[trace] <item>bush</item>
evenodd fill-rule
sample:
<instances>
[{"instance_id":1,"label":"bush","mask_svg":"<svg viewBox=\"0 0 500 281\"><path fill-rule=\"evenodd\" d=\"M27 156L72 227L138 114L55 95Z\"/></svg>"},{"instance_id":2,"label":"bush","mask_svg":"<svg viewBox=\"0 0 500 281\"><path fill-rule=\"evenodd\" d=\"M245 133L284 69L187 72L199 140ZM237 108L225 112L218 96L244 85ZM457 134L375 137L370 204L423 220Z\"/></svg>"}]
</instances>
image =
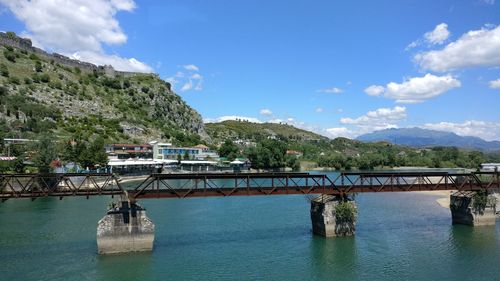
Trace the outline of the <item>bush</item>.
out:
<instances>
[{"instance_id":1,"label":"bush","mask_svg":"<svg viewBox=\"0 0 500 281\"><path fill-rule=\"evenodd\" d=\"M1 75L5 77L9 77L9 72L8 67L4 64L0 64L0 71Z\"/></svg>"},{"instance_id":2,"label":"bush","mask_svg":"<svg viewBox=\"0 0 500 281\"><path fill-rule=\"evenodd\" d=\"M35 72L32 76L32 81L35 83L40 83L40 75L39 75L36 73Z\"/></svg>"},{"instance_id":3,"label":"bush","mask_svg":"<svg viewBox=\"0 0 500 281\"><path fill-rule=\"evenodd\" d=\"M44 83L46 83L50 82L50 76L46 73L44 73L39 76L40 77L40 81Z\"/></svg>"},{"instance_id":4,"label":"bush","mask_svg":"<svg viewBox=\"0 0 500 281\"><path fill-rule=\"evenodd\" d=\"M339 202L335 207L335 219L336 221L335 232L338 236L342 236L353 235L355 230L355 224L357 217L357 209L351 201L344 200L346 201Z\"/></svg>"},{"instance_id":5,"label":"bush","mask_svg":"<svg viewBox=\"0 0 500 281\"><path fill-rule=\"evenodd\" d=\"M43 70L43 69L42 65L40 61L36 61L35 66L36 73L37 72L42 72Z\"/></svg>"},{"instance_id":6,"label":"bush","mask_svg":"<svg viewBox=\"0 0 500 281\"><path fill-rule=\"evenodd\" d=\"M11 39L15 39L17 37L15 32L9 31L7 32L6 33L7 37Z\"/></svg>"},{"instance_id":7,"label":"bush","mask_svg":"<svg viewBox=\"0 0 500 281\"><path fill-rule=\"evenodd\" d=\"M30 54L29 58L32 60L34 60L38 61L39 59L39 57L35 54Z\"/></svg>"},{"instance_id":8,"label":"bush","mask_svg":"<svg viewBox=\"0 0 500 281\"><path fill-rule=\"evenodd\" d=\"M111 79L106 77L106 78L103 79L102 84L104 86L109 88L118 89L122 89L122 88L120 80L116 79Z\"/></svg>"},{"instance_id":9,"label":"bush","mask_svg":"<svg viewBox=\"0 0 500 281\"><path fill-rule=\"evenodd\" d=\"M357 213L357 211L353 204L349 201L343 201L338 204L335 208L336 221L339 222L355 222Z\"/></svg>"},{"instance_id":10,"label":"bush","mask_svg":"<svg viewBox=\"0 0 500 281\"><path fill-rule=\"evenodd\" d=\"M4 50L4 55L6 59L14 63L16 62L16 57L14 53L14 52L6 50L5 52Z\"/></svg>"},{"instance_id":11,"label":"bush","mask_svg":"<svg viewBox=\"0 0 500 281\"><path fill-rule=\"evenodd\" d=\"M26 77L24 78L24 82L27 86L28 85L32 84L32 80L28 77Z\"/></svg>"},{"instance_id":12,"label":"bush","mask_svg":"<svg viewBox=\"0 0 500 281\"><path fill-rule=\"evenodd\" d=\"M129 88L131 85L129 79L125 79L123 83L124 88Z\"/></svg>"},{"instance_id":13,"label":"bush","mask_svg":"<svg viewBox=\"0 0 500 281\"><path fill-rule=\"evenodd\" d=\"M49 85L51 88L58 89L62 89L62 85L61 81L57 80L55 81L53 81L49 83Z\"/></svg>"},{"instance_id":14,"label":"bush","mask_svg":"<svg viewBox=\"0 0 500 281\"><path fill-rule=\"evenodd\" d=\"M15 84L16 85L20 85L20 79L17 77L13 76L8 79L9 83Z\"/></svg>"}]
</instances>

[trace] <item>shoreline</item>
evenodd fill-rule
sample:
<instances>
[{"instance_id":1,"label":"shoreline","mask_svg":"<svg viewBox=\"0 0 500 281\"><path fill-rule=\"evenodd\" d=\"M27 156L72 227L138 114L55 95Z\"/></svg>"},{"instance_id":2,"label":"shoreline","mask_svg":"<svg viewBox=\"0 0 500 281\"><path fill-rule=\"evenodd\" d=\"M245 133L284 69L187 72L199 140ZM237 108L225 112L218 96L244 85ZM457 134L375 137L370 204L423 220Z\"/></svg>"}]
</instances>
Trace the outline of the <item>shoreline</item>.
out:
<instances>
[{"instance_id":1,"label":"shoreline","mask_svg":"<svg viewBox=\"0 0 500 281\"><path fill-rule=\"evenodd\" d=\"M126 183L136 181L144 180L150 176L148 175L137 175L135 176L122 176L118 178L120 183Z\"/></svg>"},{"instance_id":2,"label":"shoreline","mask_svg":"<svg viewBox=\"0 0 500 281\"><path fill-rule=\"evenodd\" d=\"M415 193L420 194L429 195L439 197L441 197L436 199L436 203L442 207L446 209L449 209L450 201L450 195L457 190L438 190L436 191L414 191Z\"/></svg>"}]
</instances>

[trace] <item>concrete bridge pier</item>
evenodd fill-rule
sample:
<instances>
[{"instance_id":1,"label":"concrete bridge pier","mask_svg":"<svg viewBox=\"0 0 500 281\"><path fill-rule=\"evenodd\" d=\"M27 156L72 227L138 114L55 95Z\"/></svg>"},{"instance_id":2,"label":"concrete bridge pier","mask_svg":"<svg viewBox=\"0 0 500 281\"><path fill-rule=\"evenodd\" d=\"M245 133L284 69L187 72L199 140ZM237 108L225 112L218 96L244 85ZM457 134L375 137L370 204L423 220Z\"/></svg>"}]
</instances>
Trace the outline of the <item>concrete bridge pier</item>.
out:
<instances>
[{"instance_id":1,"label":"concrete bridge pier","mask_svg":"<svg viewBox=\"0 0 500 281\"><path fill-rule=\"evenodd\" d=\"M98 222L97 231L97 245L99 254L108 254L132 252L147 251L152 251L154 238L154 230L155 226L151 220L147 217L145 209L133 201L127 200L121 200L121 206L113 206L108 210L106 215Z\"/></svg>"},{"instance_id":2,"label":"concrete bridge pier","mask_svg":"<svg viewBox=\"0 0 500 281\"><path fill-rule=\"evenodd\" d=\"M495 225L496 221L496 197L490 194L485 194L482 199L478 197L478 192L470 191L457 191L450 195L450 208L452 216L452 220L453 224L462 224L474 226ZM484 202L474 202L479 200Z\"/></svg>"},{"instance_id":3,"label":"concrete bridge pier","mask_svg":"<svg viewBox=\"0 0 500 281\"><path fill-rule=\"evenodd\" d=\"M355 201L338 196L328 195L323 194L311 200L311 207L310 212L311 216L312 228L314 234L326 237L347 236L353 236L355 233L355 224L357 216L357 210ZM342 208L338 208L339 204L344 204Z\"/></svg>"}]
</instances>

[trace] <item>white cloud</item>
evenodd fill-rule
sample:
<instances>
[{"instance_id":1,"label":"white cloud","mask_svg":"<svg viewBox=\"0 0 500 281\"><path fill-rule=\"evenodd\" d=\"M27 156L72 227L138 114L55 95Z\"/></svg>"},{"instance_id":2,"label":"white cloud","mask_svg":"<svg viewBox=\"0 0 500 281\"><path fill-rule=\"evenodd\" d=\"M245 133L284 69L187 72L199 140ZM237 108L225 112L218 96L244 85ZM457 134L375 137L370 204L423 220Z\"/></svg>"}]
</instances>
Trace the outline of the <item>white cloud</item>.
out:
<instances>
[{"instance_id":1,"label":"white cloud","mask_svg":"<svg viewBox=\"0 0 500 281\"><path fill-rule=\"evenodd\" d=\"M473 30L466 33L457 40L448 44L441 50L435 50L421 53L414 55L414 61L423 69L427 69L439 72L445 72L469 67L490 66L500 66L500 25L494 28L488 26L478 30Z\"/></svg>"},{"instance_id":2,"label":"white cloud","mask_svg":"<svg viewBox=\"0 0 500 281\"><path fill-rule=\"evenodd\" d=\"M273 113L270 109L264 108L265 109L261 109L259 113L264 116L267 116L268 117L273 115Z\"/></svg>"},{"instance_id":3,"label":"white cloud","mask_svg":"<svg viewBox=\"0 0 500 281\"><path fill-rule=\"evenodd\" d=\"M416 40L418 41L414 41L409 44L405 49L405 51L407 51L420 45L420 40Z\"/></svg>"},{"instance_id":4,"label":"white cloud","mask_svg":"<svg viewBox=\"0 0 500 281\"><path fill-rule=\"evenodd\" d=\"M320 113L324 112L324 109L320 107L316 108L315 111L316 113Z\"/></svg>"},{"instance_id":5,"label":"white cloud","mask_svg":"<svg viewBox=\"0 0 500 281\"><path fill-rule=\"evenodd\" d=\"M177 84L182 85L180 92L186 92L191 90L198 91L202 91L203 87L204 77L199 73L199 68L192 64L186 65L179 66L186 70L185 72L181 71L177 71L174 75L165 79L166 81L171 83L174 87L176 83Z\"/></svg>"},{"instance_id":6,"label":"white cloud","mask_svg":"<svg viewBox=\"0 0 500 281\"><path fill-rule=\"evenodd\" d=\"M434 45L437 44L443 44L448 38L450 34L450 33L447 28L449 26L445 23L440 23L442 24L437 25L434 30L426 33L424 35L425 40L430 44Z\"/></svg>"},{"instance_id":7,"label":"white cloud","mask_svg":"<svg viewBox=\"0 0 500 281\"><path fill-rule=\"evenodd\" d=\"M425 33L423 37L417 40L410 43L405 49L405 51L415 48L425 43L429 45L440 45L444 43L449 37L450 33L447 28L449 26L445 23L441 23L436 26L433 30Z\"/></svg>"},{"instance_id":8,"label":"white cloud","mask_svg":"<svg viewBox=\"0 0 500 281\"><path fill-rule=\"evenodd\" d=\"M193 85L192 80L189 80L185 83L184 84L180 90L181 91L183 92L191 90L193 87Z\"/></svg>"},{"instance_id":9,"label":"white cloud","mask_svg":"<svg viewBox=\"0 0 500 281\"><path fill-rule=\"evenodd\" d=\"M326 129L326 135L333 138L338 137L356 138L357 136L379 130L398 127L398 123L406 119L407 115L405 107L397 106L393 108L380 108L373 111L370 111L363 115L356 118L341 118L340 122L343 126L334 127Z\"/></svg>"},{"instance_id":10,"label":"white cloud","mask_svg":"<svg viewBox=\"0 0 500 281\"><path fill-rule=\"evenodd\" d=\"M378 127L394 127L395 123L405 119L407 115L405 107L397 106L393 108L379 108L374 111L370 111L365 114L357 118L341 118L339 123L345 124L361 126Z\"/></svg>"},{"instance_id":11,"label":"white cloud","mask_svg":"<svg viewBox=\"0 0 500 281\"><path fill-rule=\"evenodd\" d=\"M189 65L183 65L183 68L187 70L192 71L198 72L199 71L199 67L195 66L197 65L191 64L187 64Z\"/></svg>"},{"instance_id":12,"label":"white cloud","mask_svg":"<svg viewBox=\"0 0 500 281\"><path fill-rule=\"evenodd\" d=\"M400 84L393 82L388 83L386 86L386 90L384 96L391 99L395 99L399 103L419 103L442 94L447 91L461 86L461 82L450 75L442 76L435 76L431 74L427 74L422 77L414 77L406 80Z\"/></svg>"},{"instance_id":13,"label":"white cloud","mask_svg":"<svg viewBox=\"0 0 500 281\"><path fill-rule=\"evenodd\" d=\"M372 85L368 87L363 91L368 95L373 96L379 96L381 94L385 91L385 88L382 86L376 85Z\"/></svg>"},{"instance_id":14,"label":"white cloud","mask_svg":"<svg viewBox=\"0 0 500 281\"><path fill-rule=\"evenodd\" d=\"M329 88L317 90L317 92L327 93L338 94L343 92L343 90L339 88L335 87L331 87L333 88Z\"/></svg>"},{"instance_id":15,"label":"white cloud","mask_svg":"<svg viewBox=\"0 0 500 281\"><path fill-rule=\"evenodd\" d=\"M489 82L489 87L493 89L499 89L500 87L500 77L499 79L493 80Z\"/></svg>"},{"instance_id":16,"label":"white cloud","mask_svg":"<svg viewBox=\"0 0 500 281\"><path fill-rule=\"evenodd\" d=\"M472 120L469 120L462 123L445 122L433 123L428 123L420 127L423 127L421 128L452 132L462 136L474 136L482 138L489 141L494 140L500 140L500 122L492 122Z\"/></svg>"},{"instance_id":17,"label":"white cloud","mask_svg":"<svg viewBox=\"0 0 500 281\"><path fill-rule=\"evenodd\" d=\"M125 44L128 38L121 28L116 17L117 12L123 11L132 12L136 6L133 0L97 0L93 1L81 0L68 1L62 0L43 1L39 0L28 1L10 0L0 0L0 3L8 7L17 18L25 24L28 32L23 32L24 36L30 37L36 45L41 46L50 51L54 51L69 56L77 52L82 59L91 58L93 63L101 65L111 63L118 70L152 72L152 68L134 58L122 58L115 55L107 55L102 48L102 44L113 45Z\"/></svg>"},{"instance_id":18,"label":"white cloud","mask_svg":"<svg viewBox=\"0 0 500 281\"><path fill-rule=\"evenodd\" d=\"M123 71L137 72L150 73L154 70L148 65L133 58L129 58L129 59L117 56L118 55L108 55L101 53L89 51L84 51L80 52L76 52L69 57L79 60L84 61L99 65L112 65L115 69Z\"/></svg>"},{"instance_id":19,"label":"white cloud","mask_svg":"<svg viewBox=\"0 0 500 281\"><path fill-rule=\"evenodd\" d=\"M246 121L256 123L261 123L263 122L258 119L253 117L238 116L234 115L229 115L231 116L222 116L215 118L206 118L204 119L204 123L212 123L221 122L229 120L235 120Z\"/></svg>"},{"instance_id":20,"label":"white cloud","mask_svg":"<svg viewBox=\"0 0 500 281\"><path fill-rule=\"evenodd\" d=\"M330 128L326 129L327 135L331 138L343 137L346 138L354 138L356 134L356 133L349 129L345 127L332 127L334 128Z\"/></svg>"},{"instance_id":21,"label":"white cloud","mask_svg":"<svg viewBox=\"0 0 500 281\"><path fill-rule=\"evenodd\" d=\"M168 77L163 79L165 80L165 81L170 83L173 87L174 86L180 82L174 77Z\"/></svg>"}]
</instances>

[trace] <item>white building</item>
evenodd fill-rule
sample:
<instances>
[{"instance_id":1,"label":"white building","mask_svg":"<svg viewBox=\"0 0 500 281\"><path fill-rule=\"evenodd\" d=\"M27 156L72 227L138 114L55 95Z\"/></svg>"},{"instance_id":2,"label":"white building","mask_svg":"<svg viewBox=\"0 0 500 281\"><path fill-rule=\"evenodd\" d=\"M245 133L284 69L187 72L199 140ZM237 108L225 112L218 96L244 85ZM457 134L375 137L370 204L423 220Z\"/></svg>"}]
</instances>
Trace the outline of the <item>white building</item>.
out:
<instances>
[{"instance_id":1,"label":"white building","mask_svg":"<svg viewBox=\"0 0 500 281\"><path fill-rule=\"evenodd\" d=\"M207 146L203 145L199 145L192 147L176 147L169 143L163 143L155 141L150 143L153 147L153 159L157 160L161 160L170 159L174 160L178 159L179 154L183 159L186 154L188 154L190 159L197 160L216 159L220 156L215 152L210 150Z\"/></svg>"},{"instance_id":2,"label":"white building","mask_svg":"<svg viewBox=\"0 0 500 281\"><path fill-rule=\"evenodd\" d=\"M500 163L482 163L481 166L481 170L486 171L500 171Z\"/></svg>"}]
</instances>

